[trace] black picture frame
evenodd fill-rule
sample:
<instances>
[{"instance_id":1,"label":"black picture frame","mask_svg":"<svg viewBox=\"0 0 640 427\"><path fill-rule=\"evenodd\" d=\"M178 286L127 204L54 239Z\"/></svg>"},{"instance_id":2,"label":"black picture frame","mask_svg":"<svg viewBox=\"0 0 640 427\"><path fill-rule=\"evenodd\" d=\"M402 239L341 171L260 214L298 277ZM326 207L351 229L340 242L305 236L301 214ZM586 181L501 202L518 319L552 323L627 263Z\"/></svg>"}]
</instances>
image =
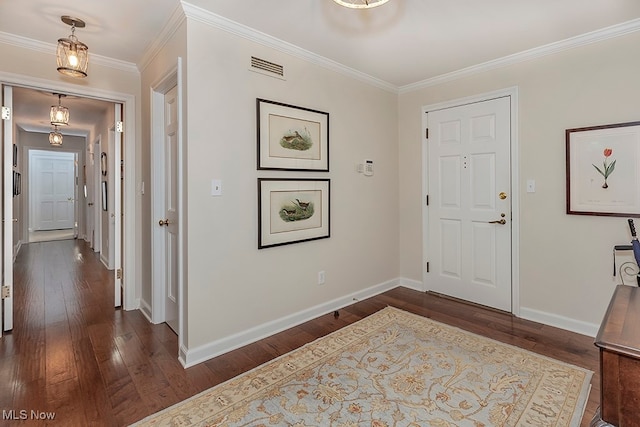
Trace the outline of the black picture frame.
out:
<instances>
[{"instance_id":1,"label":"black picture frame","mask_svg":"<svg viewBox=\"0 0 640 427\"><path fill-rule=\"evenodd\" d=\"M636 169L640 163L640 121L566 129L565 133L566 145L566 213L574 215L589 215L623 217L640 217L640 181L637 177Z\"/></svg>"},{"instance_id":2,"label":"black picture frame","mask_svg":"<svg viewBox=\"0 0 640 427\"><path fill-rule=\"evenodd\" d=\"M102 185L101 186L102 190L101 194L102 202L102 210L107 212L108 208L108 198L107 181L102 181Z\"/></svg>"},{"instance_id":3,"label":"black picture frame","mask_svg":"<svg viewBox=\"0 0 640 427\"><path fill-rule=\"evenodd\" d=\"M18 163L18 148L16 144L13 144L13 167L17 167Z\"/></svg>"},{"instance_id":4,"label":"black picture frame","mask_svg":"<svg viewBox=\"0 0 640 427\"><path fill-rule=\"evenodd\" d=\"M102 152L100 156L101 164L101 172L102 176L107 176L107 156L106 152Z\"/></svg>"},{"instance_id":5,"label":"black picture frame","mask_svg":"<svg viewBox=\"0 0 640 427\"><path fill-rule=\"evenodd\" d=\"M295 178L258 178L258 249L328 238L330 237L330 179L311 178L307 179Z\"/></svg>"},{"instance_id":6,"label":"black picture frame","mask_svg":"<svg viewBox=\"0 0 640 427\"><path fill-rule=\"evenodd\" d=\"M329 172L329 113L309 108L296 106L269 100L256 98L257 122L257 170L287 170L325 172Z\"/></svg>"}]
</instances>

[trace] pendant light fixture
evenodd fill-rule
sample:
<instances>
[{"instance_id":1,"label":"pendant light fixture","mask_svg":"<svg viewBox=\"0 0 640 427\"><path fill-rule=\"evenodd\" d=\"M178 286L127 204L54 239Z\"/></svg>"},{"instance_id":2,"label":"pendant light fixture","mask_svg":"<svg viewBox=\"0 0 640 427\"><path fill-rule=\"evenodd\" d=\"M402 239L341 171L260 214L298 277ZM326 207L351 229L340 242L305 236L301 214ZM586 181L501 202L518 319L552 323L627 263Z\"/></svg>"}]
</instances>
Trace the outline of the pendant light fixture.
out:
<instances>
[{"instance_id":1,"label":"pendant light fixture","mask_svg":"<svg viewBox=\"0 0 640 427\"><path fill-rule=\"evenodd\" d=\"M49 141L50 145L55 146L62 146L63 136L59 131L57 125L54 125L54 129L53 131L49 133Z\"/></svg>"},{"instance_id":2,"label":"pendant light fixture","mask_svg":"<svg viewBox=\"0 0 640 427\"><path fill-rule=\"evenodd\" d=\"M68 16L62 16L61 19L65 24L70 25L72 34L67 38L62 38L58 39L57 50L56 54L57 58L58 71L63 74L69 76L82 78L87 76L88 56L88 46L78 40L74 33L76 28L84 28L86 24L80 19Z\"/></svg>"},{"instance_id":3,"label":"pendant light fixture","mask_svg":"<svg viewBox=\"0 0 640 427\"><path fill-rule=\"evenodd\" d=\"M356 9L367 9L372 8L383 5L390 0L332 0L336 3L345 7Z\"/></svg>"},{"instance_id":4,"label":"pendant light fixture","mask_svg":"<svg viewBox=\"0 0 640 427\"><path fill-rule=\"evenodd\" d=\"M50 113L50 119L51 125L58 125L56 126L68 125L69 119L69 112L68 108L61 105L61 97L66 96L61 94L57 94L58 96L58 105L51 106Z\"/></svg>"}]
</instances>

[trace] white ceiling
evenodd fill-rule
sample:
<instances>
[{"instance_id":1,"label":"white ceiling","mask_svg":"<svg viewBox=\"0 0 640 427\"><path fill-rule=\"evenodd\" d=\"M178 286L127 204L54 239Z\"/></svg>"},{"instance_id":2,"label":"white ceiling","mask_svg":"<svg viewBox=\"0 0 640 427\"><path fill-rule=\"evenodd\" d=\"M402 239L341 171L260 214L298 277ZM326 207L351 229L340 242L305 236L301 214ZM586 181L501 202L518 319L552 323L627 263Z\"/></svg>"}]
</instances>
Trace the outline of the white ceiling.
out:
<instances>
[{"instance_id":1,"label":"white ceiling","mask_svg":"<svg viewBox=\"0 0 640 427\"><path fill-rule=\"evenodd\" d=\"M398 88L487 62L624 23L628 23L635 32L640 26L640 11L640 0L391 0L385 5L369 10L353 10L342 7L329 0L188 0L192 5L298 47ZM89 53L134 64L139 63L172 16L181 10L180 0L67 0L63 2L48 0L0 0L0 39L10 39L27 45L32 42L54 46L56 39L70 35L70 28L59 20L61 15L70 15L83 19L88 27L75 31L78 38L89 46Z\"/></svg>"}]
</instances>

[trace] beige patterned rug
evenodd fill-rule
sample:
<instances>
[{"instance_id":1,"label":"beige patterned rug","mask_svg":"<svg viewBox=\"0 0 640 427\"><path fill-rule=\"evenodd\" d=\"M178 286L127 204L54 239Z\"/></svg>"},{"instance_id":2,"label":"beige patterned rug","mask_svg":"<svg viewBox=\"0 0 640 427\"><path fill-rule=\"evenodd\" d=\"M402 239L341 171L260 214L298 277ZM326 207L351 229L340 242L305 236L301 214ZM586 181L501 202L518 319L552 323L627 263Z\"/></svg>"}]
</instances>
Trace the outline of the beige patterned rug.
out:
<instances>
[{"instance_id":1,"label":"beige patterned rug","mask_svg":"<svg viewBox=\"0 0 640 427\"><path fill-rule=\"evenodd\" d=\"M591 372L587 370L451 327L395 308L388 307L370 316L283 356L141 421L137 426L214 426L375 427L546 426L579 426L589 390Z\"/></svg>"}]
</instances>

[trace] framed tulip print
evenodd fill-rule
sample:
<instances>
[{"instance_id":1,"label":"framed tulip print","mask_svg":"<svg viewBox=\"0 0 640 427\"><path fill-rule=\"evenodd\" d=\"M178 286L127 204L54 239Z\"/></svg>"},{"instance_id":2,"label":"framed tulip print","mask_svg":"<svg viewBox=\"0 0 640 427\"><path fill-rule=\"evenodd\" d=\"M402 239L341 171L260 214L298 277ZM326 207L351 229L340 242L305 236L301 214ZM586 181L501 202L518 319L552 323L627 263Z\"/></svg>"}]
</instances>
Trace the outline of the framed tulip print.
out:
<instances>
[{"instance_id":1,"label":"framed tulip print","mask_svg":"<svg viewBox=\"0 0 640 427\"><path fill-rule=\"evenodd\" d=\"M258 249L325 238L330 237L330 208L329 203L330 179L294 179L258 178L258 205L259 209L258 228Z\"/></svg>"},{"instance_id":2,"label":"framed tulip print","mask_svg":"<svg viewBox=\"0 0 640 427\"><path fill-rule=\"evenodd\" d=\"M329 171L329 114L324 112L257 98L257 169L262 170L266 169L283 170L314 171Z\"/></svg>"},{"instance_id":3,"label":"framed tulip print","mask_svg":"<svg viewBox=\"0 0 640 427\"><path fill-rule=\"evenodd\" d=\"M571 129L566 129L566 214L614 216L640 216L640 121Z\"/></svg>"}]
</instances>

